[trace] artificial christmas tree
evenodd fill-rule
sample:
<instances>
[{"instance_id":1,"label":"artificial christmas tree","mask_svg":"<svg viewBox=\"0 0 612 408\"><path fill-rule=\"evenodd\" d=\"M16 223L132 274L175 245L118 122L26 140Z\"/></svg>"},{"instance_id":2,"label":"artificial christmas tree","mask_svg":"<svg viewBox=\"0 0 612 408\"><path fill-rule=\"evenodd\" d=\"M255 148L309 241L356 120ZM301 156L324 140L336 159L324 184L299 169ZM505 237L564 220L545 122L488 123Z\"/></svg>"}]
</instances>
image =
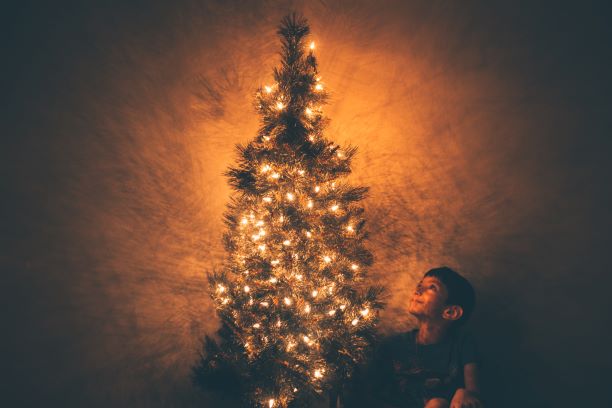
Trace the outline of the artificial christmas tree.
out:
<instances>
[{"instance_id":1,"label":"artificial christmas tree","mask_svg":"<svg viewBox=\"0 0 612 408\"><path fill-rule=\"evenodd\" d=\"M351 186L341 180L350 172L350 163L356 152L354 147L341 148L324 137L323 130L327 122L321 110L328 96L318 74L313 43L306 43L309 27L304 17L294 14L284 18L278 31L282 42L282 65L274 71L275 84L258 89L255 103L263 122L256 138L246 146L238 146L239 162L226 173L236 191L225 215L227 230L223 240L229 254L223 270L209 275L211 293L222 323L219 333L220 344L207 337L201 362L194 370L194 381L201 386L243 395L248 405L267 407L307 406L327 390L336 389L364 357L372 340L379 311L382 307L380 286L367 286L364 279L373 259L363 242L365 237L363 210L357 203L366 195L367 188Z\"/></svg>"}]
</instances>

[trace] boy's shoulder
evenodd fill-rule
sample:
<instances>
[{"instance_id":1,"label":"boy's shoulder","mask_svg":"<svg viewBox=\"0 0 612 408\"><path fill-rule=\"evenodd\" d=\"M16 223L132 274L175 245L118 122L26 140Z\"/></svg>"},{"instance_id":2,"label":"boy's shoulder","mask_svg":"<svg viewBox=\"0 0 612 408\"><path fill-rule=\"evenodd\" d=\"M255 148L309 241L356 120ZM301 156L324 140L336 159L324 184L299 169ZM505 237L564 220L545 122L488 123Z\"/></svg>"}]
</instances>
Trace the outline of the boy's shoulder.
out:
<instances>
[{"instance_id":1,"label":"boy's shoulder","mask_svg":"<svg viewBox=\"0 0 612 408\"><path fill-rule=\"evenodd\" d=\"M473 332L468 329L463 328L452 334L453 338L454 341L461 344L470 343L474 343L476 342L476 338Z\"/></svg>"},{"instance_id":2,"label":"boy's shoulder","mask_svg":"<svg viewBox=\"0 0 612 408\"><path fill-rule=\"evenodd\" d=\"M471 331L463 329L453 334L453 344L462 365L470 363L480 363L480 357L475 336Z\"/></svg>"}]
</instances>

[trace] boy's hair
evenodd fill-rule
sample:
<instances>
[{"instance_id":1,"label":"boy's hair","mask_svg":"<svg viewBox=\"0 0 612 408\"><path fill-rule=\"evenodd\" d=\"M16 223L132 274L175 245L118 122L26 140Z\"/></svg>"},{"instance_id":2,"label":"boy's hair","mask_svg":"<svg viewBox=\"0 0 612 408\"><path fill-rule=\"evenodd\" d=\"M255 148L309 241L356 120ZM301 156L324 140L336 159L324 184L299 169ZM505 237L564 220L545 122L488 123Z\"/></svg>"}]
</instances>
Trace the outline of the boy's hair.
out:
<instances>
[{"instance_id":1,"label":"boy's hair","mask_svg":"<svg viewBox=\"0 0 612 408\"><path fill-rule=\"evenodd\" d=\"M425 276L435 277L446 287L448 294L446 305L458 305L463 309L463 313L460 319L455 322L454 326L459 326L464 324L469 318L472 313L475 306L475 292L468 280L455 271L448 267L444 266L442 267L434 268L428 271Z\"/></svg>"}]
</instances>

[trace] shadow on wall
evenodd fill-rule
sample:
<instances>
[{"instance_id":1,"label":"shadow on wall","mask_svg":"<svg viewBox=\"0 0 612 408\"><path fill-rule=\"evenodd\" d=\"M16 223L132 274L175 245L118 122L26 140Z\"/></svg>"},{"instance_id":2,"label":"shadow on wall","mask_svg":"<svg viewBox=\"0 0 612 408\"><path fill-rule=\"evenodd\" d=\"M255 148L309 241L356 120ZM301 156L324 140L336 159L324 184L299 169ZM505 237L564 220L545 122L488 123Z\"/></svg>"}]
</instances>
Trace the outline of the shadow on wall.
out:
<instances>
[{"instance_id":1,"label":"shadow on wall","mask_svg":"<svg viewBox=\"0 0 612 408\"><path fill-rule=\"evenodd\" d=\"M533 390L533 384L529 384L528 371L525 364L529 359L519 353L525 332L525 323L517 313L512 301L489 289L482 289L478 295L478 309L469 325L476 335L482 360L482 381L483 399L489 407L507 406L504 402L515 401L531 401L534 406L543 407L547 404L541 404L533 399L541 397Z\"/></svg>"}]
</instances>

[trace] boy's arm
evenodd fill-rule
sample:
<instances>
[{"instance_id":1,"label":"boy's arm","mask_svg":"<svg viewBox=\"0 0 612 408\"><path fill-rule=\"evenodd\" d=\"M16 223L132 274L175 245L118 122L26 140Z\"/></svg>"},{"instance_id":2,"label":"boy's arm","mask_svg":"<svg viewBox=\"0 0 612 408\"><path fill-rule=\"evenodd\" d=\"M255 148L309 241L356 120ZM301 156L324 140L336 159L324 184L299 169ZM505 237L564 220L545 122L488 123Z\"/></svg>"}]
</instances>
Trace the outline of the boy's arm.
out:
<instances>
[{"instance_id":1,"label":"boy's arm","mask_svg":"<svg viewBox=\"0 0 612 408\"><path fill-rule=\"evenodd\" d=\"M476 363L469 363L464 366L464 377L465 389L472 393L476 394L480 394L480 387L479 380L478 367Z\"/></svg>"},{"instance_id":2,"label":"boy's arm","mask_svg":"<svg viewBox=\"0 0 612 408\"><path fill-rule=\"evenodd\" d=\"M465 388L459 388L455 393L451 402L450 408L481 408L483 406L479 398L480 392L480 388L478 372L478 367L476 363L469 363L464 366L464 378Z\"/></svg>"}]
</instances>

